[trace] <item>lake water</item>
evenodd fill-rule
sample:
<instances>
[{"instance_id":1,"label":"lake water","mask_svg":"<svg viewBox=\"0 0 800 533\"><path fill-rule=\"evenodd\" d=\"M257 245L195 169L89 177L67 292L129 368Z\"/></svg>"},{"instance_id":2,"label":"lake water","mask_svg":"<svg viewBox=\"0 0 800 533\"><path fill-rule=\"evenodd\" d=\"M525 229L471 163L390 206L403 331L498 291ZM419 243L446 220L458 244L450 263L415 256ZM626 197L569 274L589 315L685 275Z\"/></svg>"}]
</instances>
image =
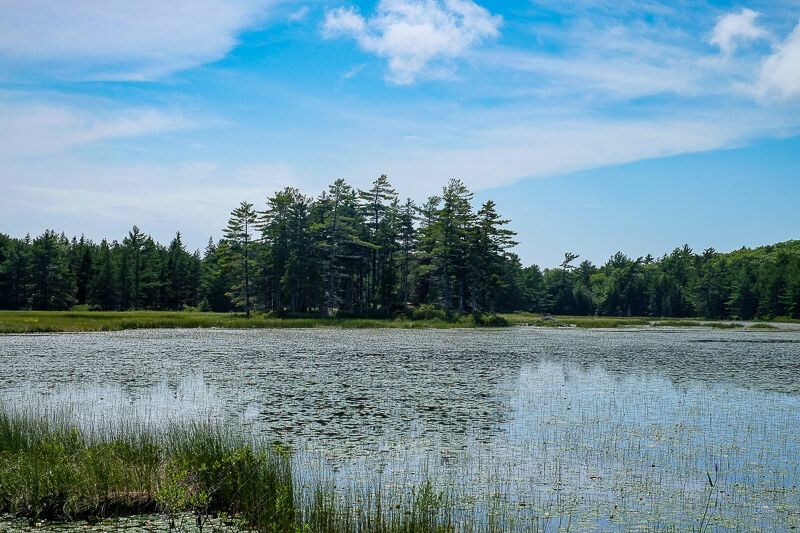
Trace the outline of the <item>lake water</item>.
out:
<instances>
[{"instance_id":1,"label":"lake water","mask_svg":"<svg viewBox=\"0 0 800 533\"><path fill-rule=\"evenodd\" d=\"M155 424L192 419L219 418L265 437L291 444L297 451L297 467L306 477L327 476L343 487L356 483L379 483L388 490L403 490L424 479L487 515L499 504L515 519L541 521L543 530L622 529L636 525L646 529L787 531L800 526L800 331L680 329L592 330L519 327L499 330L172 330L50 335L0 336L0 397L6 404L69 407L86 420L138 417Z\"/></svg>"}]
</instances>

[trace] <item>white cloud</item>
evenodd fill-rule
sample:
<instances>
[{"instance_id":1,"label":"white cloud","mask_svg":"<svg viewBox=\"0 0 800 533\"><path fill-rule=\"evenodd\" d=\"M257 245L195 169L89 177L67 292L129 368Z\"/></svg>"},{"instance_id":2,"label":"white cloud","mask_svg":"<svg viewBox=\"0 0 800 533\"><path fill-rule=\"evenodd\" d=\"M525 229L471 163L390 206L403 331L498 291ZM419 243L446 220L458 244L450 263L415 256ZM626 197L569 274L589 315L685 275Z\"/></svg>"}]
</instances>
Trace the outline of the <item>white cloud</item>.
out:
<instances>
[{"instance_id":1,"label":"white cloud","mask_svg":"<svg viewBox=\"0 0 800 533\"><path fill-rule=\"evenodd\" d=\"M769 35L767 31L756 24L759 13L750 9L745 8L737 13L732 13L722 16L718 21L713 31L710 43L719 47L722 53L726 56L731 55L741 43L765 38Z\"/></svg>"},{"instance_id":2,"label":"white cloud","mask_svg":"<svg viewBox=\"0 0 800 533\"><path fill-rule=\"evenodd\" d=\"M757 86L757 93L762 97L775 97L779 99L787 99L800 96L800 22L791 34L774 50L772 54L766 57L762 65Z\"/></svg>"},{"instance_id":3,"label":"white cloud","mask_svg":"<svg viewBox=\"0 0 800 533\"><path fill-rule=\"evenodd\" d=\"M662 116L634 119L542 117L517 120L507 115L504 120L509 126L483 130L474 130L454 140L453 147L405 144L388 159L386 153L377 150L378 157L357 163L357 168L347 168L336 175L355 176L367 175L377 167L394 179L401 193L408 191L418 195L435 193L441 185L442 176L458 177L475 189L488 189L509 184L524 178L542 177L660 157L733 147L763 135L778 136L798 131L789 116L782 120L764 111L730 113L730 109L721 107L711 112L665 112ZM487 119L486 124L503 124L500 120Z\"/></svg>"},{"instance_id":4,"label":"white cloud","mask_svg":"<svg viewBox=\"0 0 800 533\"><path fill-rule=\"evenodd\" d=\"M372 18L366 19L354 8L339 8L327 13L323 26L323 33L326 37L347 36L354 38L362 49L387 59L389 71L387 78L390 82L398 84L410 84L429 71L435 63L463 57L471 47L487 39L497 37L502 19L470 0L381 0Z\"/></svg>"},{"instance_id":5,"label":"white cloud","mask_svg":"<svg viewBox=\"0 0 800 533\"><path fill-rule=\"evenodd\" d=\"M570 57L556 57L545 54L510 50L499 50L478 54L477 59L484 67L497 71L513 71L532 74L538 77L534 81L563 96L579 93L585 95L590 92L595 97L603 95L621 99L628 99L657 94L673 94L683 96L697 95L701 87L708 90L712 85L709 80L703 80L703 72L697 65L698 57L685 53L681 55L674 53L668 58L654 58L649 61L621 54L612 57L596 47L591 52L582 52Z\"/></svg>"},{"instance_id":6,"label":"white cloud","mask_svg":"<svg viewBox=\"0 0 800 533\"><path fill-rule=\"evenodd\" d=\"M309 6L304 5L299 8L291 13L290 13L288 18L290 22L297 22L301 21L306 18L310 11Z\"/></svg>"},{"instance_id":7,"label":"white cloud","mask_svg":"<svg viewBox=\"0 0 800 533\"><path fill-rule=\"evenodd\" d=\"M37 234L49 227L77 235L85 232L87 237L98 240L102 238L121 239L134 223L162 242L168 242L179 229L184 236L184 241L190 249L204 247L209 236L219 236L230 211L242 200L254 201L261 209L267 197L286 186L303 186L294 168L282 162L241 166L221 165L207 161L188 161L158 164L101 164L84 162L68 156L44 158L36 165L6 165L0 178L18 176L4 185L4 194L0 196L0 210L6 217L3 231L19 237L28 232Z\"/></svg>"},{"instance_id":8,"label":"white cloud","mask_svg":"<svg viewBox=\"0 0 800 533\"><path fill-rule=\"evenodd\" d=\"M7 0L3 2L0 23L0 66L33 66L61 76L82 79L150 80L187 68L222 58L237 44L237 34L261 20L275 0L140 0L134 2L121 0Z\"/></svg>"},{"instance_id":9,"label":"white cloud","mask_svg":"<svg viewBox=\"0 0 800 533\"><path fill-rule=\"evenodd\" d=\"M100 141L149 135L192 126L192 121L183 115L166 113L152 108L130 108L108 111L45 103L19 103L11 101L0 102L0 156L21 157L50 154L66 150L76 146Z\"/></svg>"},{"instance_id":10,"label":"white cloud","mask_svg":"<svg viewBox=\"0 0 800 533\"><path fill-rule=\"evenodd\" d=\"M348 80L353 78L363 71L367 65L364 63L360 63L353 66L342 74L341 77L344 80Z\"/></svg>"}]
</instances>

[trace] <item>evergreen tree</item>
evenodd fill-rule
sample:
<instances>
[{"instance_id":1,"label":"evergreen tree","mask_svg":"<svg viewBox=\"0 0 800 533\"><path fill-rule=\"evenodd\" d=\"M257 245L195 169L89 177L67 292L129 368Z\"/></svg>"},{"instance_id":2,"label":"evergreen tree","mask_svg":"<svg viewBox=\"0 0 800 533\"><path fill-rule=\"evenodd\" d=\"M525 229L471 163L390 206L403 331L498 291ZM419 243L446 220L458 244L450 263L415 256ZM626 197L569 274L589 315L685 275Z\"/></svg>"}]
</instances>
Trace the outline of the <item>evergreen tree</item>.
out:
<instances>
[{"instance_id":1,"label":"evergreen tree","mask_svg":"<svg viewBox=\"0 0 800 533\"><path fill-rule=\"evenodd\" d=\"M46 230L42 235L34 240L31 247L31 265L32 279L30 301L32 308L42 310L52 309L57 310L69 309L75 302L75 279L69 267L69 242L66 237L57 235L54 231Z\"/></svg>"},{"instance_id":2,"label":"evergreen tree","mask_svg":"<svg viewBox=\"0 0 800 533\"><path fill-rule=\"evenodd\" d=\"M246 202L241 202L239 207L233 210L224 233L227 245L224 265L229 269L233 282L229 296L235 307L244 310L247 317L251 315L251 277L254 271L254 256L253 233L258 215L253 209L253 204Z\"/></svg>"},{"instance_id":3,"label":"evergreen tree","mask_svg":"<svg viewBox=\"0 0 800 533\"><path fill-rule=\"evenodd\" d=\"M496 206L493 201L489 200L482 205L477 214L475 223L470 232L470 247L468 255L471 303L471 312L479 312L486 304L493 310L497 302L496 298L509 281L505 279L505 264L508 259L506 251L517 244L513 239L515 232L503 227L510 222L501 218L496 211Z\"/></svg>"},{"instance_id":4,"label":"evergreen tree","mask_svg":"<svg viewBox=\"0 0 800 533\"><path fill-rule=\"evenodd\" d=\"M31 240L29 235L22 239L10 239L6 242L3 261L0 265L0 284L2 307L9 309L23 309L28 307L31 279Z\"/></svg>"},{"instance_id":5,"label":"evergreen tree","mask_svg":"<svg viewBox=\"0 0 800 533\"><path fill-rule=\"evenodd\" d=\"M416 214L416 207L411 199L407 199L400 210L398 216L399 259L399 299L404 304L410 302L412 282L411 278L415 265L415 249L417 246L417 239L415 227Z\"/></svg>"},{"instance_id":6,"label":"evergreen tree","mask_svg":"<svg viewBox=\"0 0 800 533\"><path fill-rule=\"evenodd\" d=\"M89 284L88 299L88 303L94 308L104 311L109 311L117 308L117 294L116 279L113 256L108 242L104 239L101 243L94 265L94 270Z\"/></svg>"},{"instance_id":7,"label":"evergreen tree","mask_svg":"<svg viewBox=\"0 0 800 533\"><path fill-rule=\"evenodd\" d=\"M442 300L446 315L450 315L453 308L452 302L454 291L459 301L459 311L464 311L464 300L466 285L466 261L468 246L468 231L473 221L471 202L473 195L460 180L451 179L448 184L443 190L441 207L436 214L436 221L434 225L435 245L432 253L442 292Z\"/></svg>"},{"instance_id":8,"label":"evergreen tree","mask_svg":"<svg viewBox=\"0 0 800 533\"><path fill-rule=\"evenodd\" d=\"M365 226L367 230L365 241L372 244L368 250L370 261L370 271L369 282L366 288L366 299L369 306L374 308L376 304L388 304L392 297L394 270L393 260L396 249L396 239L395 228L397 212L397 192L391 187L387 175L382 175L372 183L372 188L367 191L359 191L358 196L362 204L362 216L365 220ZM389 280L384 282L383 277L389 275Z\"/></svg>"},{"instance_id":9,"label":"evergreen tree","mask_svg":"<svg viewBox=\"0 0 800 533\"><path fill-rule=\"evenodd\" d=\"M201 300L201 307L206 310L216 312L229 312L233 310L233 304L228 296L232 291L233 282L229 273L229 269L224 266L228 255L228 242L222 241L217 245L210 238L203 259L200 288Z\"/></svg>"}]
</instances>

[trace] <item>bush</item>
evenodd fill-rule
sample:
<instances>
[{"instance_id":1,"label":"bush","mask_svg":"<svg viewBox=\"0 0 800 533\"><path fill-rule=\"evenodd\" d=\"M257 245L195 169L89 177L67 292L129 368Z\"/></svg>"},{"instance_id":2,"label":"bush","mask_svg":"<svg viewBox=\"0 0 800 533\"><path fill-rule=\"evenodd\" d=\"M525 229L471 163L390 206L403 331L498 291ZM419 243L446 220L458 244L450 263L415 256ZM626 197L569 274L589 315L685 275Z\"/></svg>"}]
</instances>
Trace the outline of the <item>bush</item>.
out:
<instances>
[{"instance_id":1,"label":"bush","mask_svg":"<svg viewBox=\"0 0 800 533\"><path fill-rule=\"evenodd\" d=\"M485 327L507 327L511 324L503 317L495 314L481 313L473 313L472 317L476 326Z\"/></svg>"},{"instance_id":2,"label":"bush","mask_svg":"<svg viewBox=\"0 0 800 533\"><path fill-rule=\"evenodd\" d=\"M432 304L423 304L412 311L412 320L445 320L446 316L444 310Z\"/></svg>"}]
</instances>

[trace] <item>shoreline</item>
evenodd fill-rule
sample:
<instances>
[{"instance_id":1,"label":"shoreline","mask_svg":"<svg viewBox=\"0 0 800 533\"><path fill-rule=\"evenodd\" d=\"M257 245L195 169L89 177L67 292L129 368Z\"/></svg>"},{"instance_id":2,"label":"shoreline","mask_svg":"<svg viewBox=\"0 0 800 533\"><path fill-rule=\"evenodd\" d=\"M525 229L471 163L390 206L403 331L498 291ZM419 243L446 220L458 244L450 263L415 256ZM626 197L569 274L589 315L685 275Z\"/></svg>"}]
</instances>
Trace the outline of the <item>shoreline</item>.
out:
<instances>
[{"instance_id":1,"label":"shoreline","mask_svg":"<svg viewBox=\"0 0 800 533\"><path fill-rule=\"evenodd\" d=\"M516 326L595 329L689 327L722 329L794 330L800 328L800 322L779 319L767 321L708 320L700 318L617 317L593 316L546 316L530 313L511 313L483 316L477 320L471 315L458 315L449 321L442 318L351 318L254 316L250 318L237 314L204 312L160 311L0 311L0 334L107 332L144 329L299 329L322 328L345 329L451 329L502 328Z\"/></svg>"}]
</instances>

